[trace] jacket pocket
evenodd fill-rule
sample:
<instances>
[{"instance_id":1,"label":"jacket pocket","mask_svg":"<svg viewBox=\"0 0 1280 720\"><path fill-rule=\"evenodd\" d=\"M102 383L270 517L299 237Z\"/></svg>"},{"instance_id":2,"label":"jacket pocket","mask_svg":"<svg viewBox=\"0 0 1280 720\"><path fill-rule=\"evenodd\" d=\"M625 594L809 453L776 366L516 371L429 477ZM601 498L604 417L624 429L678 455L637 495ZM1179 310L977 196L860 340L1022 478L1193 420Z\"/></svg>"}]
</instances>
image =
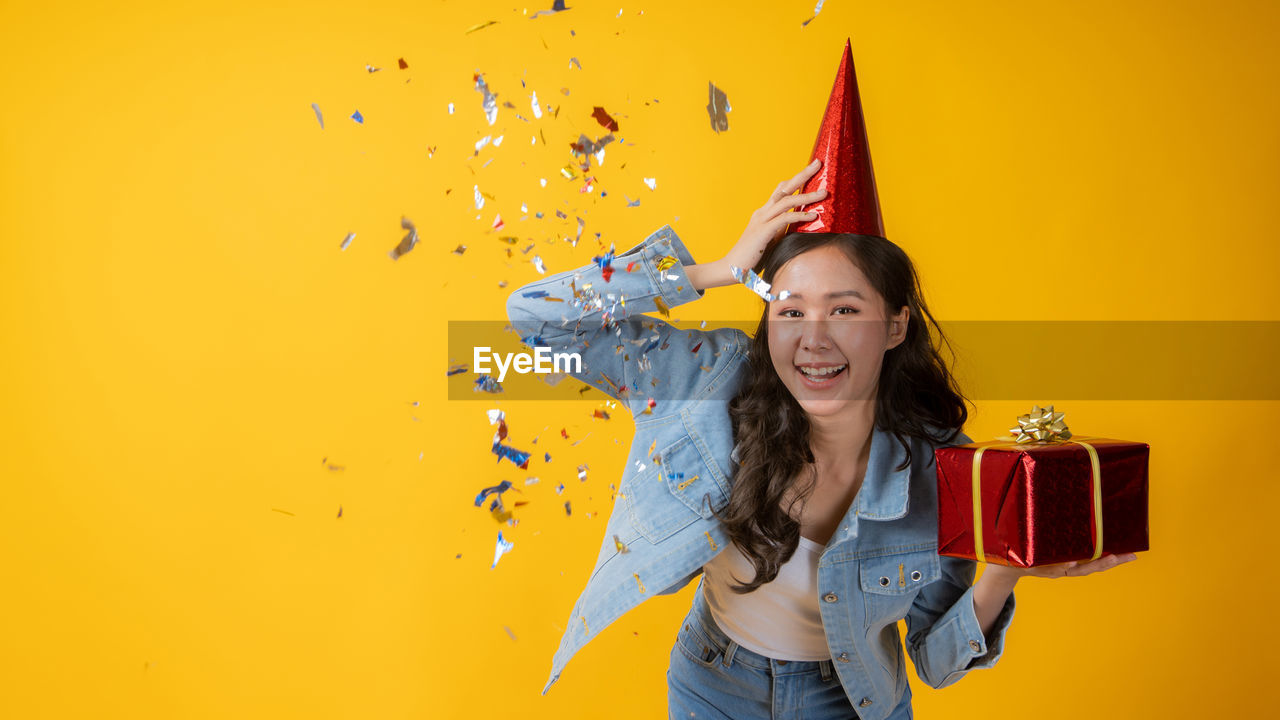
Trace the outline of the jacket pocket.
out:
<instances>
[{"instance_id":1,"label":"jacket pocket","mask_svg":"<svg viewBox=\"0 0 1280 720\"><path fill-rule=\"evenodd\" d=\"M864 558L860 564L860 583L865 605L866 628L880 627L896 623L906 616L920 590L927 585L940 579L941 575L940 562L934 545L923 549L868 558Z\"/></svg>"},{"instance_id":2,"label":"jacket pocket","mask_svg":"<svg viewBox=\"0 0 1280 720\"><path fill-rule=\"evenodd\" d=\"M704 509L702 497L714 483L710 482L702 456L688 434L681 436L660 451L645 471L632 474L623 481L621 489L631 522L639 533L652 543L660 542L700 519L711 515L709 507Z\"/></svg>"}]
</instances>

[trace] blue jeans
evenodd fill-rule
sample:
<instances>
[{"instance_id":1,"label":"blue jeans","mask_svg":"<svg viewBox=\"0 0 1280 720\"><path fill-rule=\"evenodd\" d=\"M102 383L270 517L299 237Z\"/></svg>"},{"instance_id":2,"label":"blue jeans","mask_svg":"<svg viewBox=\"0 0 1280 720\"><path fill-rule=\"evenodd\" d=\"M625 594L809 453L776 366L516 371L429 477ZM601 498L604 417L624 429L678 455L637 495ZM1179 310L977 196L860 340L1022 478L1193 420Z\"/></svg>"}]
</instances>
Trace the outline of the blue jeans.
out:
<instances>
[{"instance_id":1,"label":"blue jeans","mask_svg":"<svg viewBox=\"0 0 1280 720\"><path fill-rule=\"evenodd\" d=\"M806 720L857 719L858 715L851 704L830 661L788 661L772 659L743 648L727 637L714 621L699 588L691 609L681 626L671 653L668 674L668 705L670 720L737 720L794 718Z\"/></svg>"}]
</instances>

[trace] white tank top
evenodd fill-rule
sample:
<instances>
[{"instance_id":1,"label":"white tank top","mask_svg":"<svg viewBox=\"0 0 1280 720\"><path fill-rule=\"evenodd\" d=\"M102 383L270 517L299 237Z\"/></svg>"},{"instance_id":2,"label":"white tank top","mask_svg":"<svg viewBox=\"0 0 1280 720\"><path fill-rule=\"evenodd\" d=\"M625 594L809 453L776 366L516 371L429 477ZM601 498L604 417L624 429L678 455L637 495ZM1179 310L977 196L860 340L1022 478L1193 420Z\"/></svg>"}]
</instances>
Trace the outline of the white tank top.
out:
<instances>
[{"instance_id":1,"label":"white tank top","mask_svg":"<svg viewBox=\"0 0 1280 720\"><path fill-rule=\"evenodd\" d=\"M798 547L790 560L781 566L776 579L747 594L736 593L728 586L750 582L755 576L754 567L733 542L704 567L703 592L713 618L728 637L747 649L770 658L797 661L818 661L830 658L820 613L817 586L819 558L825 547L800 536Z\"/></svg>"}]
</instances>

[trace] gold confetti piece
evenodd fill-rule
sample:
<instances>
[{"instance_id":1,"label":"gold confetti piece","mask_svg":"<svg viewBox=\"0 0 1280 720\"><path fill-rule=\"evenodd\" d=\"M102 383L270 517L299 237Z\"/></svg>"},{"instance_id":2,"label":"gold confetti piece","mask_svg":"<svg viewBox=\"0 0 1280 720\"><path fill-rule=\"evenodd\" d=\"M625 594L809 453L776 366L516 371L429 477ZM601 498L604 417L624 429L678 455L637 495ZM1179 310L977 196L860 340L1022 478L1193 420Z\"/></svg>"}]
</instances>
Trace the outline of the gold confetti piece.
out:
<instances>
[{"instance_id":1,"label":"gold confetti piece","mask_svg":"<svg viewBox=\"0 0 1280 720\"><path fill-rule=\"evenodd\" d=\"M587 622L584 616L579 616L582 621L584 628L584 633L589 634L589 629L587 623Z\"/></svg>"},{"instance_id":2,"label":"gold confetti piece","mask_svg":"<svg viewBox=\"0 0 1280 720\"><path fill-rule=\"evenodd\" d=\"M670 309L662 299L658 297L655 297L654 300L655 305L659 311L663 316L670 317Z\"/></svg>"},{"instance_id":3,"label":"gold confetti piece","mask_svg":"<svg viewBox=\"0 0 1280 720\"><path fill-rule=\"evenodd\" d=\"M704 533L707 538L711 548L713 551L718 549L718 545L710 535L708 531Z\"/></svg>"},{"instance_id":4,"label":"gold confetti piece","mask_svg":"<svg viewBox=\"0 0 1280 720\"><path fill-rule=\"evenodd\" d=\"M633 577L634 577L637 583L638 587L640 593L645 593L646 591L645 587L638 575L638 573L633 573Z\"/></svg>"},{"instance_id":5,"label":"gold confetti piece","mask_svg":"<svg viewBox=\"0 0 1280 720\"><path fill-rule=\"evenodd\" d=\"M488 21L474 25L467 29L464 34L468 34L490 26L495 24L499 21L493 20Z\"/></svg>"},{"instance_id":6,"label":"gold confetti piece","mask_svg":"<svg viewBox=\"0 0 1280 720\"><path fill-rule=\"evenodd\" d=\"M698 479L699 475L695 475L691 477L677 485L677 489L681 491L685 490L690 484Z\"/></svg>"},{"instance_id":7,"label":"gold confetti piece","mask_svg":"<svg viewBox=\"0 0 1280 720\"><path fill-rule=\"evenodd\" d=\"M617 534L614 534L613 537L617 551L624 554L629 552L628 547L622 542Z\"/></svg>"}]
</instances>

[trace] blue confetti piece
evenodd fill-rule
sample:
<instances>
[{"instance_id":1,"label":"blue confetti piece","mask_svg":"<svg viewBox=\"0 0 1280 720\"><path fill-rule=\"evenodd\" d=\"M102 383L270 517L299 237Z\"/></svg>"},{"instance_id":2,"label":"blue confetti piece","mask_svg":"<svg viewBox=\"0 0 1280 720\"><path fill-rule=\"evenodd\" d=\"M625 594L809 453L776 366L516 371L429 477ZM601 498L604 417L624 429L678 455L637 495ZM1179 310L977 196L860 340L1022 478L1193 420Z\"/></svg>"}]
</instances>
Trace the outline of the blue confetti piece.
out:
<instances>
[{"instance_id":1,"label":"blue confetti piece","mask_svg":"<svg viewBox=\"0 0 1280 720\"><path fill-rule=\"evenodd\" d=\"M527 469L530 456L530 454L496 442L492 446L492 452L498 456L499 462L505 458L522 469Z\"/></svg>"},{"instance_id":2,"label":"blue confetti piece","mask_svg":"<svg viewBox=\"0 0 1280 720\"><path fill-rule=\"evenodd\" d=\"M549 462L551 461L551 457L549 453L544 453L544 462Z\"/></svg>"},{"instance_id":3,"label":"blue confetti piece","mask_svg":"<svg viewBox=\"0 0 1280 720\"><path fill-rule=\"evenodd\" d=\"M350 117L358 123L363 124L363 116L358 110Z\"/></svg>"},{"instance_id":4,"label":"blue confetti piece","mask_svg":"<svg viewBox=\"0 0 1280 720\"><path fill-rule=\"evenodd\" d=\"M495 549L495 553L493 562L491 569L495 568L502 555L510 551L513 547L514 544L504 539L501 531L499 531Z\"/></svg>"},{"instance_id":5,"label":"blue confetti piece","mask_svg":"<svg viewBox=\"0 0 1280 720\"><path fill-rule=\"evenodd\" d=\"M499 495L512 487L511 481L502 481L499 485L485 488L476 496L474 505L479 508L483 503L484 499L490 495L495 493ZM498 499L494 500L495 504L501 501Z\"/></svg>"},{"instance_id":6,"label":"blue confetti piece","mask_svg":"<svg viewBox=\"0 0 1280 720\"><path fill-rule=\"evenodd\" d=\"M522 293L522 297L527 298L535 299L547 297L550 295L547 291L539 290L535 291L530 291Z\"/></svg>"}]
</instances>

